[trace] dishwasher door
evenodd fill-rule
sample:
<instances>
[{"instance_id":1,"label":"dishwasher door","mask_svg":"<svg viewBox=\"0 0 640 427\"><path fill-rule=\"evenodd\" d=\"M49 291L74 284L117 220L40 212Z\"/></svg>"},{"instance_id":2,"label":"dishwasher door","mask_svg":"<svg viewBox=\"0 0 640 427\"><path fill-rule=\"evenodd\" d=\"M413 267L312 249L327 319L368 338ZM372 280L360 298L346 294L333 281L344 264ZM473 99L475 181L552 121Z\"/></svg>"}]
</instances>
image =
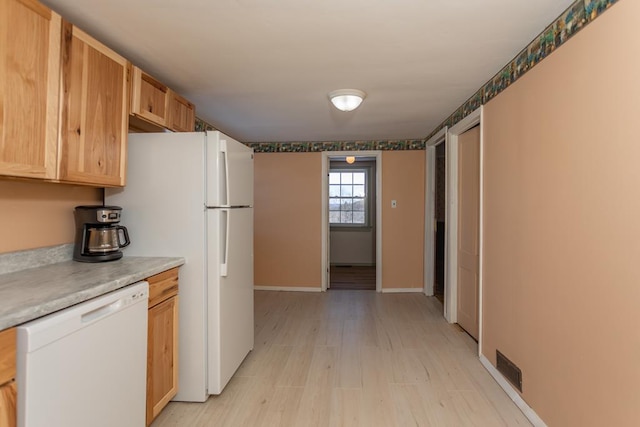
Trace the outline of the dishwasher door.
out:
<instances>
[{"instance_id":1,"label":"dishwasher door","mask_svg":"<svg viewBox=\"0 0 640 427\"><path fill-rule=\"evenodd\" d=\"M135 284L44 317L18 327L17 348L18 427L145 427L148 282L140 282Z\"/></svg>"}]
</instances>

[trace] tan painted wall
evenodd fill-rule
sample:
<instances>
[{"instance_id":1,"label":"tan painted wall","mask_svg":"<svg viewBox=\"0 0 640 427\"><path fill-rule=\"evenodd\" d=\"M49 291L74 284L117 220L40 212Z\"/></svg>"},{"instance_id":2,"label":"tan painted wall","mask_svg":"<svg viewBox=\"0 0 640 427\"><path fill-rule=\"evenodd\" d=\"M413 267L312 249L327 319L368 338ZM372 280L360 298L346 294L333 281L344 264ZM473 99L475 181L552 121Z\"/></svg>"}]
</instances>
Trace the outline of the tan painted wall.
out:
<instances>
[{"instance_id":1,"label":"tan painted wall","mask_svg":"<svg viewBox=\"0 0 640 427\"><path fill-rule=\"evenodd\" d=\"M425 159L424 151L385 151L382 155L382 280L383 288L423 288L424 251ZM397 208L391 208L391 200L397 200Z\"/></svg>"},{"instance_id":2,"label":"tan painted wall","mask_svg":"<svg viewBox=\"0 0 640 427\"><path fill-rule=\"evenodd\" d=\"M12 181L0 181L0 253L29 249L73 242L75 233L74 227L73 208L78 205L89 204L101 204L101 190L95 188L48 183Z\"/></svg>"},{"instance_id":3,"label":"tan painted wall","mask_svg":"<svg viewBox=\"0 0 640 427\"><path fill-rule=\"evenodd\" d=\"M639 1L622 0L487 105L484 112L484 331L482 352L494 363L496 347L523 369L523 398L549 426L640 426L640 340L637 333L640 322L640 286L638 268L640 252L640 165L637 119L640 112L640 38L638 34Z\"/></svg>"},{"instance_id":4,"label":"tan painted wall","mask_svg":"<svg viewBox=\"0 0 640 427\"><path fill-rule=\"evenodd\" d=\"M255 286L314 287L321 287L322 274L321 267L321 228L322 196L321 181L322 153L256 153L255 159L254 224Z\"/></svg>"}]
</instances>

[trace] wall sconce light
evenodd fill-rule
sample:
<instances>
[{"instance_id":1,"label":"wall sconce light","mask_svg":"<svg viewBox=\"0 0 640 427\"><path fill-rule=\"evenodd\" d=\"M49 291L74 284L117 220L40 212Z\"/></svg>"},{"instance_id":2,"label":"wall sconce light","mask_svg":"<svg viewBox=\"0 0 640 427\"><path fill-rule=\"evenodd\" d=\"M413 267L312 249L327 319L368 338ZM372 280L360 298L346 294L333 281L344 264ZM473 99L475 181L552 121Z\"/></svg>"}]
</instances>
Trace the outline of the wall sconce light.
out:
<instances>
[{"instance_id":1,"label":"wall sconce light","mask_svg":"<svg viewBox=\"0 0 640 427\"><path fill-rule=\"evenodd\" d=\"M366 93L360 90L354 89L341 89L330 92L328 95L331 101L336 108L342 111L352 111L359 107L361 103L366 96Z\"/></svg>"},{"instance_id":2,"label":"wall sconce light","mask_svg":"<svg viewBox=\"0 0 640 427\"><path fill-rule=\"evenodd\" d=\"M345 159L348 164L353 164L355 161L355 157L353 156L347 156L346 159Z\"/></svg>"}]
</instances>

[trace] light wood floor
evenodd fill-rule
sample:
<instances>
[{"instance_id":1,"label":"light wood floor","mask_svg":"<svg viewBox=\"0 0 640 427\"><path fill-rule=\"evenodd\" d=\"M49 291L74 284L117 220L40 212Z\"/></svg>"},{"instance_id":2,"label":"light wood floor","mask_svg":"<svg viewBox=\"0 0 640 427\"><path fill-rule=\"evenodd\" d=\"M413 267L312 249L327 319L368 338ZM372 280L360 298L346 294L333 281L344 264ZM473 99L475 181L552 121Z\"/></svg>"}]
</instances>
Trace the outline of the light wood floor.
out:
<instances>
[{"instance_id":1,"label":"light wood floor","mask_svg":"<svg viewBox=\"0 0 640 427\"><path fill-rule=\"evenodd\" d=\"M350 291L311 293L255 291L255 347L221 395L200 404L171 402L151 426L156 427L179 426L265 426L379 426L383 427L404 426L531 426L525 417L480 364L477 357L477 344L462 330L442 319L442 303L421 294L380 294L370 291Z\"/></svg>"}]
</instances>

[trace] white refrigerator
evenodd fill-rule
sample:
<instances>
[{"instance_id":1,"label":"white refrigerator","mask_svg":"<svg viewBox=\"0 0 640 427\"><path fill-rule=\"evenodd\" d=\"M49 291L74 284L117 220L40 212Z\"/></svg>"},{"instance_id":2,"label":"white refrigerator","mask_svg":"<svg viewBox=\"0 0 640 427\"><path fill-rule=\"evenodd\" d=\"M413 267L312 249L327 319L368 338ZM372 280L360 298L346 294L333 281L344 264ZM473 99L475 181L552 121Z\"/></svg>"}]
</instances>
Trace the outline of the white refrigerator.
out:
<instances>
[{"instance_id":1,"label":"white refrigerator","mask_svg":"<svg viewBox=\"0 0 640 427\"><path fill-rule=\"evenodd\" d=\"M253 346L254 334L253 309L253 150L219 132L202 133L171 133L129 134L127 183L125 188L105 189L105 204L122 206L121 222L128 227L131 242L124 256L180 256L187 260L180 269L179 282L179 378L178 393L174 400L196 402L205 401L210 394L220 394L223 389Z\"/></svg>"}]
</instances>

